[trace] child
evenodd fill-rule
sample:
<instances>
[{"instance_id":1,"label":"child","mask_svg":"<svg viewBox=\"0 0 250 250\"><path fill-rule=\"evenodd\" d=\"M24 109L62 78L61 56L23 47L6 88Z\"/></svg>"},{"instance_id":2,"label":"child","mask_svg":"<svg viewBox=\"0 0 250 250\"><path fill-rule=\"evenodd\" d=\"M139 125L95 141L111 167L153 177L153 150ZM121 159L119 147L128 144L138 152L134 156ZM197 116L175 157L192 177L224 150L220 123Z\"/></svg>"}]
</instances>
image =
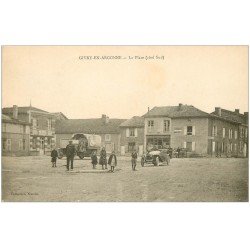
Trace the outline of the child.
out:
<instances>
[{"instance_id":1,"label":"child","mask_svg":"<svg viewBox=\"0 0 250 250\"><path fill-rule=\"evenodd\" d=\"M95 169L98 162L97 156L95 151L94 151L91 157L92 161L93 169Z\"/></svg>"},{"instance_id":2,"label":"child","mask_svg":"<svg viewBox=\"0 0 250 250\"><path fill-rule=\"evenodd\" d=\"M131 155L132 170L135 171L137 160L137 154L136 150L134 150Z\"/></svg>"},{"instance_id":3,"label":"child","mask_svg":"<svg viewBox=\"0 0 250 250\"><path fill-rule=\"evenodd\" d=\"M51 152L51 157L52 167L56 167L56 163L58 155L58 153L56 149L54 147L53 150Z\"/></svg>"},{"instance_id":4,"label":"child","mask_svg":"<svg viewBox=\"0 0 250 250\"><path fill-rule=\"evenodd\" d=\"M108 163L111 167L111 172L115 172L114 171L115 166L117 166L117 159L114 151L113 151L109 158Z\"/></svg>"}]
</instances>

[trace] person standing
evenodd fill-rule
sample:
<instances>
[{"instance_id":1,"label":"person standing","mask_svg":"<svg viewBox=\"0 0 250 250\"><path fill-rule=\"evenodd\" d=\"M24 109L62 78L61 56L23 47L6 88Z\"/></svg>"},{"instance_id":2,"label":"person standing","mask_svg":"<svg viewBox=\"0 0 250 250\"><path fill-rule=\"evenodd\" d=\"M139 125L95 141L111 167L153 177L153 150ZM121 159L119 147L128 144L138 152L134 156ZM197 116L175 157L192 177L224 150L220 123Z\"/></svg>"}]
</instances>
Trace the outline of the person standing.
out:
<instances>
[{"instance_id":1,"label":"person standing","mask_svg":"<svg viewBox=\"0 0 250 250\"><path fill-rule=\"evenodd\" d=\"M100 159L99 163L102 167L103 170L105 165L105 169L107 169L107 161L106 156L107 158L106 153L106 151L104 147L103 147L100 153Z\"/></svg>"},{"instance_id":2,"label":"person standing","mask_svg":"<svg viewBox=\"0 0 250 250\"><path fill-rule=\"evenodd\" d=\"M109 158L108 163L111 167L111 172L114 172L114 169L117 165L117 158L114 151L113 151Z\"/></svg>"},{"instance_id":3,"label":"person standing","mask_svg":"<svg viewBox=\"0 0 250 250\"><path fill-rule=\"evenodd\" d=\"M137 160L137 154L136 150L134 150L131 155L132 170L135 171Z\"/></svg>"},{"instance_id":4,"label":"person standing","mask_svg":"<svg viewBox=\"0 0 250 250\"><path fill-rule=\"evenodd\" d=\"M69 165L71 165L71 170L73 170L73 164L74 158L76 151L75 147L72 143L72 141L69 141L69 143L66 147L66 151L67 163L67 171L69 171Z\"/></svg>"},{"instance_id":5,"label":"person standing","mask_svg":"<svg viewBox=\"0 0 250 250\"><path fill-rule=\"evenodd\" d=\"M95 151L94 150L91 156L92 161L93 169L95 169L98 162L97 156Z\"/></svg>"},{"instance_id":6,"label":"person standing","mask_svg":"<svg viewBox=\"0 0 250 250\"><path fill-rule=\"evenodd\" d=\"M177 158L180 158L180 148L178 147L176 151L177 151Z\"/></svg>"},{"instance_id":7,"label":"person standing","mask_svg":"<svg viewBox=\"0 0 250 250\"><path fill-rule=\"evenodd\" d=\"M56 149L54 147L53 150L51 152L51 157L52 167L56 167L56 162L58 157L58 153Z\"/></svg>"}]
</instances>

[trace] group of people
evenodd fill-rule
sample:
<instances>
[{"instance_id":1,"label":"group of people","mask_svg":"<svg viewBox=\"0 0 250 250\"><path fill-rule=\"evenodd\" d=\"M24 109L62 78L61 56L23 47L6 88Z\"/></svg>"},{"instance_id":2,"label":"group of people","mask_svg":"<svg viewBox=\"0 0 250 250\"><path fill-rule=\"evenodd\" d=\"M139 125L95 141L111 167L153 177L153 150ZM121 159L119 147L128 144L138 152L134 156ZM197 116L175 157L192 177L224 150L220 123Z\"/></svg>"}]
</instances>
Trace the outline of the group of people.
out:
<instances>
[{"instance_id":1,"label":"group of people","mask_svg":"<svg viewBox=\"0 0 250 250\"><path fill-rule=\"evenodd\" d=\"M115 168L117 165L117 158L114 150L113 152L112 152L107 161L107 154L105 148L103 147L100 152L100 156L99 163L102 167L103 170L108 169L107 165L109 165L111 169L109 170L113 173ZM73 163L76 152L75 146L72 143L72 141L69 141L69 143L66 148L67 166L66 164L67 170L67 171L72 170L73 170ZM136 170L137 160L138 155L137 154L136 150L134 150L131 155L131 159L132 169L134 171ZM51 157L52 167L56 167L56 162L58 157L58 153L56 149L54 148L51 152ZM94 170L96 167L98 163L98 158L95 150L92 154L91 157L91 162Z\"/></svg>"},{"instance_id":2,"label":"group of people","mask_svg":"<svg viewBox=\"0 0 250 250\"><path fill-rule=\"evenodd\" d=\"M117 165L117 158L114 151L113 151L109 157L108 162L107 160L107 156L105 148L102 148L101 153L100 151L100 156L99 163L102 167L103 171L105 169L109 169L107 168L107 164L110 165L111 169L111 172L114 172L114 169ZM98 165L98 160L97 156L96 151L94 151L91 156L91 160L93 168L94 169L96 169L97 163Z\"/></svg>"}]
</instances>

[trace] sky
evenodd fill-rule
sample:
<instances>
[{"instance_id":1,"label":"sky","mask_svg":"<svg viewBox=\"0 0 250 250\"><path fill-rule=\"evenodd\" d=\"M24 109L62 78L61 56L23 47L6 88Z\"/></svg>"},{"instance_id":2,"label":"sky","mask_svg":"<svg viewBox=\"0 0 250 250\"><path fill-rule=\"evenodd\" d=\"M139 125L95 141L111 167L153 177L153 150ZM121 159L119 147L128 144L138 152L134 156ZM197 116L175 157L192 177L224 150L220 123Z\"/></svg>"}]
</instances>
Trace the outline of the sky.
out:
<instances>
[{"instance_id":1,"label":"sky","mask_svg":"<svg viewBox=\"0 0 250 250\"><path fill-rule=\"evenodd\" d=\"M84 118L97 118L104 114L112 118L130 118L137 115L142 115L155 106L174 106L180 103L191 105L209 113L214 111L215 106L231 110L240 109L241 114L248 111L248 46L242 46L2 46L2 107L7 107L15 105L22 106L29 106L31 101L32 106L51 112L62 112L69 118L75 119ZM101 56L114 56L121 57L121 59L106 59ZM94 56L99 56L99 59L93 59ZM90 60L87 56L92 56Z\"/></svg>"}]
</instances>

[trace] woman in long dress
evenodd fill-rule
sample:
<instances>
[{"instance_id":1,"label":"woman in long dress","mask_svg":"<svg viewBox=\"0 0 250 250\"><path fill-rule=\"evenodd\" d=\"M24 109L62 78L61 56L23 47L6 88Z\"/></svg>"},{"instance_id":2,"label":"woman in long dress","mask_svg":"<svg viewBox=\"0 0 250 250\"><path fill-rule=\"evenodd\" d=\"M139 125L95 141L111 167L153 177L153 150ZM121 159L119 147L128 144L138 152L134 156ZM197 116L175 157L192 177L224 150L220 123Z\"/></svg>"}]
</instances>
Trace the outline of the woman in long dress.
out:
<instances>
[{"instance_id":1,"label":"woman in long dress","mask_svg":"<svg viewBox=\"0 0 250 250\"><path fill-rule=\"evenodd\" d=\"M103 147L100 153L100 158L99 163L102 167L102 169L104 169L104 165L106 170L107 168L107 161L106 157L107 157L105 148Z\"/></svg>"}]
</instances>

